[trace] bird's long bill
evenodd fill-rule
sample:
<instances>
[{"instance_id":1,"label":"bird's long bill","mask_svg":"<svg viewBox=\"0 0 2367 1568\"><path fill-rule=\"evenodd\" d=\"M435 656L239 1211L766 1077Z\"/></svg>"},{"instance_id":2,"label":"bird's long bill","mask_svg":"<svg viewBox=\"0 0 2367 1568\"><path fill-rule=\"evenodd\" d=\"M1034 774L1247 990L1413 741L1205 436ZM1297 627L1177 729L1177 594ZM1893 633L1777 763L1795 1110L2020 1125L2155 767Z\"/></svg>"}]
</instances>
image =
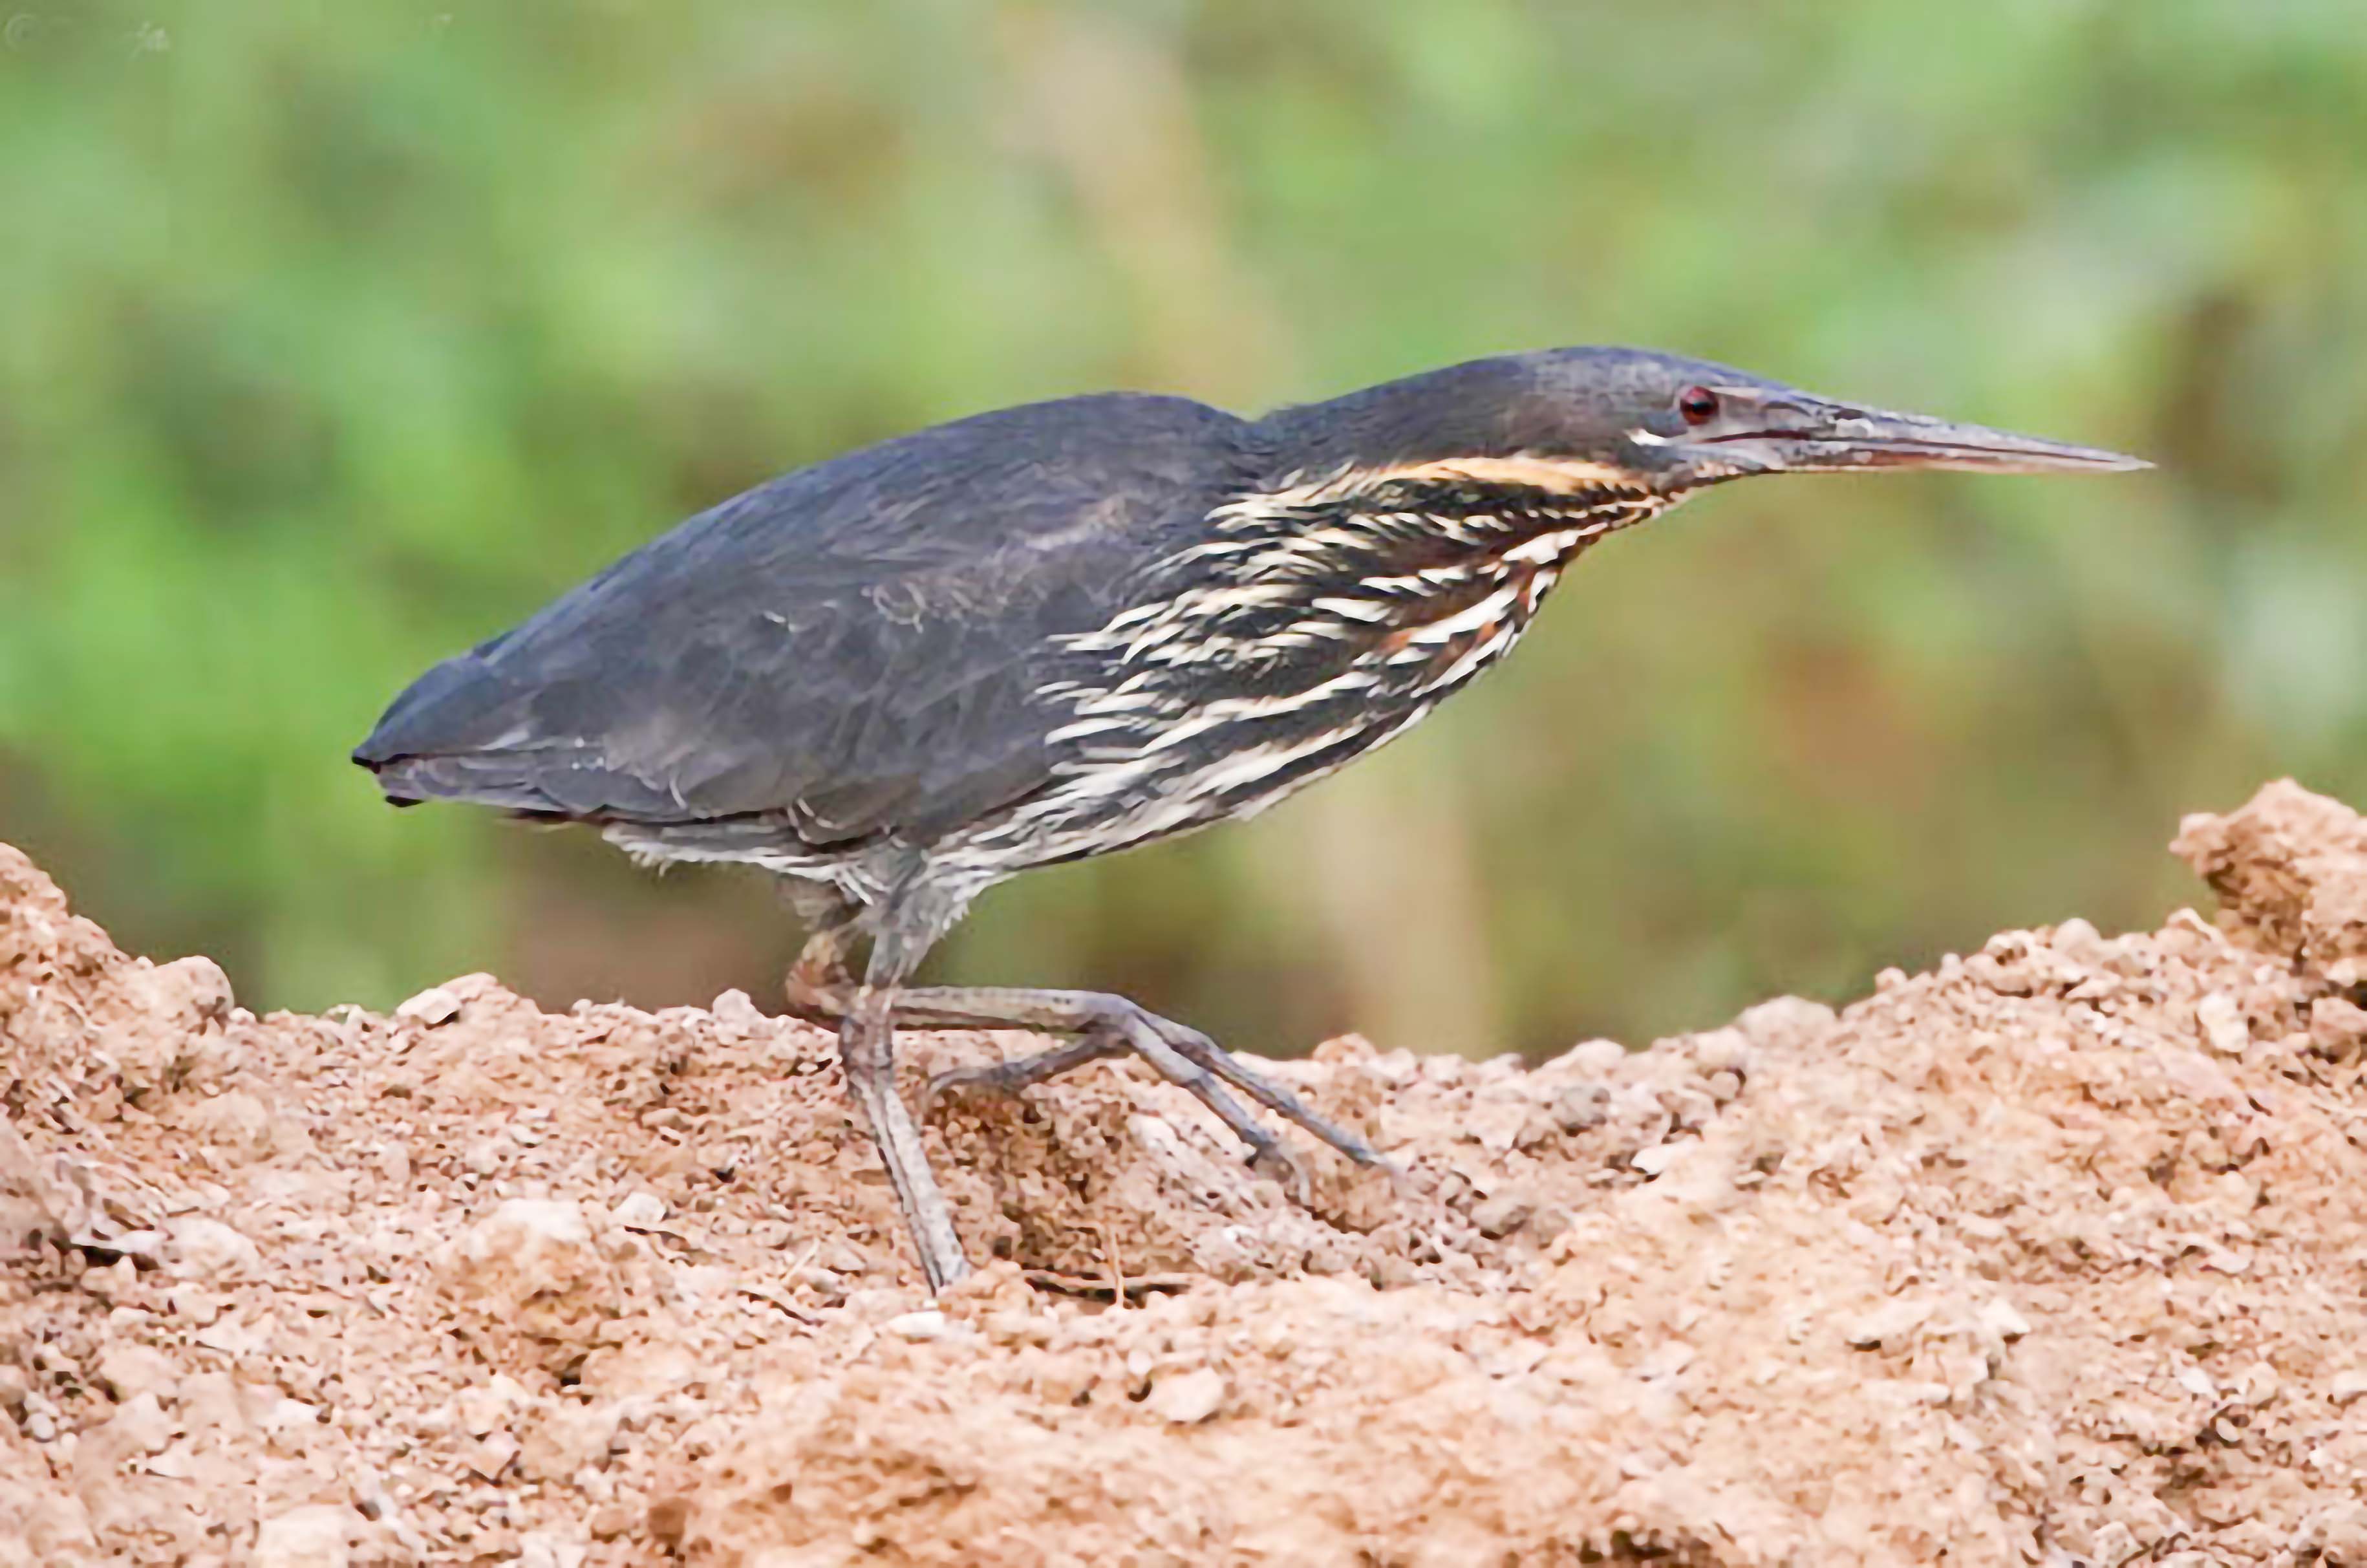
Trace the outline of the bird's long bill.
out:
<instances>
[{"instance_id":1,"label":"bird's long bill","mask_svg":"<svg viewBox=\"0 0 2367 1568\"><path fill-rule=\"evenodd\" d=\"M1878 468L1943 469L2000 473L2039 473L2124 472L2151 468L2149 461L2124 454L1916 415L1829 405L1771 407L1777 428L1724 438L1772 460L1772 467L1782 472L1825 472Z\"/></svg>"}]
</instances>

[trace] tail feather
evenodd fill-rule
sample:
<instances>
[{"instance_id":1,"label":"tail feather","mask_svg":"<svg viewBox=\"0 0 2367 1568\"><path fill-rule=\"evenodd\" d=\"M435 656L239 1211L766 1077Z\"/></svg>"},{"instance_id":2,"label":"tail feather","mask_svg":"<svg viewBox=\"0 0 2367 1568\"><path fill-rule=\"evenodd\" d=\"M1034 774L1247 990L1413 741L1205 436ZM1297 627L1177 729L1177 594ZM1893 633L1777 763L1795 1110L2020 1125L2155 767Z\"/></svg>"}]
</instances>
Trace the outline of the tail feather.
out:
<instances>
[{"instance_id":1,"label":"tail feather","mask_svg":"<svg viewBox=\"0 0 2367 1568\"><path fill-rule=\"evenodd\" d=\"M353 762L372 773L390 801L402 806L436 799L484 805L540 816L572 818L624 817L655 821L681 820L692 815L666 790L617 767L603 748L576 736L539 733L525 697L475 653L447 660L430 670L395 699L370 735L353 752Z\"/></svg>"},{"instance_id":2,"label":"tail feather","mask_svg":"<svg viewBox=\"0 0 2367 1568\"><path fill-rule=\"evenodd\" d=\"M391 802L402 806L436 799L492 806L535 816L590 820L620 819L657 823L696 820L697 816L664 790L614 767L583 746L402 756L377 762L364 760Z\"/></svg>"},{"instance_id":3,"label":"tail feather","mask_svg":"<svg viewBox=\"0 0 2367 1568\"><path fill-rule=\"evenodd\" d=\"M515 759L498 756L401 756L381 762L363 762L376 778L390 803L403 807L429 801L452 800L542 814L572 814Z\"/></svg>"}]
</instances>

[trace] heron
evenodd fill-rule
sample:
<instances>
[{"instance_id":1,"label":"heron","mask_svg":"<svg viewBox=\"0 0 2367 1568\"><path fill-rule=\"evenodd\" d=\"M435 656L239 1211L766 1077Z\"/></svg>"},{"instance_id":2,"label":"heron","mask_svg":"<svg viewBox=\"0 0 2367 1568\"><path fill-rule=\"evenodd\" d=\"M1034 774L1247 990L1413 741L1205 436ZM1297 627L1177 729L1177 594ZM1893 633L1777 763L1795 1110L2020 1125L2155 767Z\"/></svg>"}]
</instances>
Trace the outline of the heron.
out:
<instances>
[{"instance_id":1,"label":"heron","mask_svg":"<svg viewBox=\"0 0 2367 1568\"><path fill-rule=\"evenodd\" d=\"M1091 1061L1130 1051L1208 1107L1263 1169L1288 1179L1297 1163L1244 1097L1366 1165L1382 1154L1196 1030L1109 993L998 986L912 987L914 970L983 891L1018 872L1106 854L1258 812L1399 736L1510 653L1559 580L1587 551L1716 485L1773 474L1941 469L1992 473L2108 472L2149 466L2114 452L1841 401L1717 364L1638 348L1579 347L1485 358L1249 419L1182 397L1116 392L1015 406L918 430L787 473L679 524L506 631L433 667L398 696L354 756L394 804L456 800L538 821L585 824L642 862L743 862L782 880L810 934L784 986L788 1010L834 1026L846 1085L868 1126L933 1290L970 1268L893 1068L896 1028L1023 1028L1065 1039L1035 1056L938 1075L929 1093L1020 1089Z\"/></svg>"}]
</instances>

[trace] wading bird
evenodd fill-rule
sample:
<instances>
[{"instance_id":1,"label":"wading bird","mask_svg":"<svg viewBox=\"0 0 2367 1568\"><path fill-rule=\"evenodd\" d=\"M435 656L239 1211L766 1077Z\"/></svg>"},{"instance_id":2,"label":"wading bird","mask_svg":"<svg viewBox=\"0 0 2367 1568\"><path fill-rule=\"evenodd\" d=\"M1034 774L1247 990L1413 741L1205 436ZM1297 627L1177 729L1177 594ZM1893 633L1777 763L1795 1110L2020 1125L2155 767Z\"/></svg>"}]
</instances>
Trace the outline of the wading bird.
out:
<instances>
[{"instance_id":1,"label":"wading bird","mask_svg":"<svg viewBox=\"0 0 2367 1568\"><path fill-rule=\"evenodd\" d=\"M1012 988L906 988L917 964L982 890L1019 871L1109 852L1259 811L1400 734L1511 650L1558 578L1591 546L1717 483L1757 475L1879 469L2094 472L2147 466L2114 453L1842 403L1718 365L1634 349L1580 347L1479 359L1249 421L1183 398L1114 392L991 412L900 437L780 477L683 523L502 635L433 668L398 698L355 755L396 804L449 799L591 826L642 861L742 861L784 878L812 934L787 982L791 1011L836 1023L846 1081L868 1122L933 1289L962 1278L969 1267L891 1067L894 1027L1025 1028L1074 1037L1037 1057L943 1075L930 1087L1014 1090L1090 1060L1130 1051L1200 1099L1276 1175L1297 1168L1234 1089L1364 1164L1380 1156L1198 1033L1112 994Z\"/></svg>"}]
</instances>

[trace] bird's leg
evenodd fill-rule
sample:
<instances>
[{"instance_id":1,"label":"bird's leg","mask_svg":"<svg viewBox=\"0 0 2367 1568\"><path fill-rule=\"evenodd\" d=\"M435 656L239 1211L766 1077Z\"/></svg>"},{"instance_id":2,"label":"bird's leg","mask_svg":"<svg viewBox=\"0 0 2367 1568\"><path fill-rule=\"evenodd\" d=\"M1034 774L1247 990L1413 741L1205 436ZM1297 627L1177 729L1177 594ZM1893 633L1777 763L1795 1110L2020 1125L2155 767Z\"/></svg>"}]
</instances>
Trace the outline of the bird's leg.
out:
<instances>
[{"instance_id":1,"label":"bird's leg","mask_svg":"<svg viewBox=\"0 0 2367 1568\"><path fill-rule=\"evenodd\" d=\"M948 1205L930 1169L918 1126L895 1087L892 1049L897 986L917 963L920 954L885 934L875 943L864 983L851 993L839 1025L841 1055L848 1085L869 1126L933 1292L940 1291L970 1274Z\"/></svg>"},{"instance_id":2,"label":"bird's leg","mask_svg":"<svg viewBox=\"0 0 2367 1568\"><path fill-rule=\"evenodd\" d=\"M1200 1031L1160 1017L1118 995L1091 992L988 987L920 989L900 993L894 1000L894 1017L903 1027L928 1028L1029 1029L1078 1036L1067 1044L1011 1062L950 1070L933 1078L923 1095L923 1112L940 1095L981 1090L1012 1094L1095 1060L1132 1051L1167 1079L1195 1096L1251 1150L1252 1164L1286 1179L1304 1196L1306 1178L1285 1149L1223 1086L1228 1083L1360 1164L1385 1167L1388 1163L1365 1142L1312 1111L1292 1092L1246 1066ZM846 991L825 983L810 987L795 1001L827 1017Z\"/></svg>"},{"instance_id":3,"label":"bird's leg","mask_svg":"<svg viewBox=\"0 0 2367 1568\"><path fill-rule=\"evenodd\" d=\"M849 950L854 941L854 930L846 920L816 925L786 978L783 990L789 1015L828 1027L837 1026L847 1017L855 987L849 965Z\"/></svg>"},{"instance_id":4,"label":"bird's leg","mask_svg":"<svg viewBox=\"0 0 2367 1568\"><path fill-rule=\"evenodd\" d=\"M1312 1111L1289 1090L1246 1067L1202 1032L1156 1015L1118 995L1092 992L989 987L940 987L893 991L889 1004L892 1025L923 1028L1024 1029L1076 1035L1070 1042L1013 1061L940 1073L923 1090L923 1115L942 1094L985 1091L1012 1094L1097 1060L1133 1051L1168 1080L1194 1095L1251 1150L1251 1164L1285 1180L1303 1201L1308 1189L1306 1175L1285 1149L1222 1085L1226 1082L1362 1165L1388 1168L1388 1162L1362 1140ZM847 953L854 937L853 907L797 889L812 933L785 983L785 998L790 1014L844 1031L861 994L852 977Z\"/></svg>"}]
</instances>

